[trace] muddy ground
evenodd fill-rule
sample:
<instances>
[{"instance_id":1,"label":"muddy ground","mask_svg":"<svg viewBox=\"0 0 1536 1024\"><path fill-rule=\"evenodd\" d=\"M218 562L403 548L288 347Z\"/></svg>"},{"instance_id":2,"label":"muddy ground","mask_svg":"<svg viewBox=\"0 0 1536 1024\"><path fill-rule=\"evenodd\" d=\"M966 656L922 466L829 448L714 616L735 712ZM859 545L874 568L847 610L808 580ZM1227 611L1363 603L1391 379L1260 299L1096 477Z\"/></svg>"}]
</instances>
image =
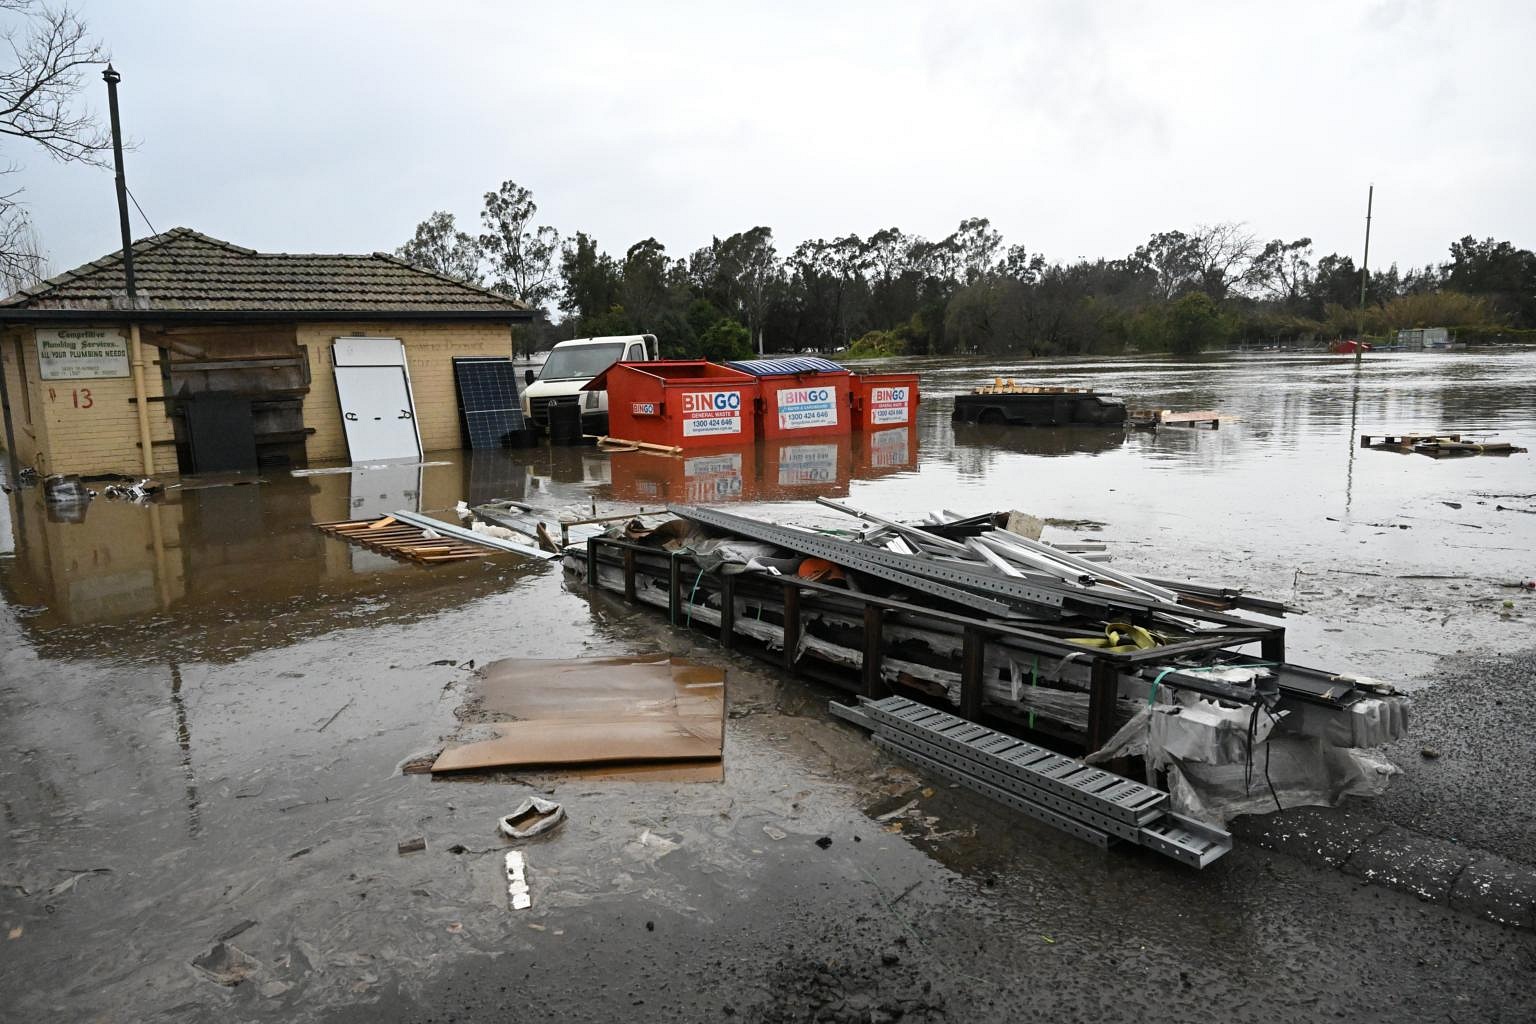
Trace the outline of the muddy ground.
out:
<instances>
[{"instance_id":1,"label":"muddy ground","mask_svg":"<svg viewBox=\"0 0 1536 1024\"><path fill-rule=\"evenodd\" d=\"M397 566L318 535L309 524L392 506L447 511L458 498L518 497L558 506L698 497L698 483L580 453L455 458L404 476L335 474L174 492L152 509L98 500L78 523L47 511L34 491L10 498L0 570L0 1017L9 1020L968 1020L1528 1020L1536 1016L1536 936L1248 843L1200 873L1136 849L1102 852L915 773L824 712L831 692L733 655L513 556L431 569ZM1291 621L1293 651L1305 661L1395 677L1421 694L1421 730L1390 753L1406 770L1387 797L1357 811L1529 862L1532 692L1529 597L1498 585L1529 570L1532 516L1496 509L1533 488L1513 461L1450 464L1349 449L1348 402L1277 367L1238 367L1228 395L1200 393L1189 372L1157 393L1193 406L1236 402L1266 380L1276 400L1216 434L1126 438L1110 450L1018 451L957 444L940 417L927 416L912 463L887 474L833 452L833 477L804 485L894 512L980 503L1100 521L1126 563L1214 578L1250 577L1280 597L1304 596L1311 614ZM692 784L530 776L444 781L399 773L401 762L436 745L475 665L497 658L655 652L682 653L729 669L724 783ZM570 819L527 847L532 908L509 910L495 822L529 791L553 794ZM1402 428L1447 414L1443 393L1512 394L1510 371L1483 385L1470 370L1380 396L1369 417ZM755 476L718 459L712 483L780 516L801 510L781 452L754 452ZM1326 456L1354 497L1304 476ZM1286 446L1278 435L1311 424L1331 439ZM1292 480L1287 495L1242 493L1256 480ZM1166 371L1144 365L1119 372L1149 384ZM398 844L418 836L427 849L402 855ZM1500 414L1519 428L1530 405ZM936 394L956 376L935 371Z\"/></svg>"}]
</instances>

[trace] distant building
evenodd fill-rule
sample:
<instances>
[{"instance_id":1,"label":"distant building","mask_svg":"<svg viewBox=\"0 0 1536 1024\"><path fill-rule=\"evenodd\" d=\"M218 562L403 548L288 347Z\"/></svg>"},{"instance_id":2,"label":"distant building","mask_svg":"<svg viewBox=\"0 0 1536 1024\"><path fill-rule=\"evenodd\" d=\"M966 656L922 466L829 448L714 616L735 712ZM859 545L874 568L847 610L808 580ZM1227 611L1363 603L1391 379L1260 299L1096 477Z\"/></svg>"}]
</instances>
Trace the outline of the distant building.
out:
<instances>
[{"instance_id":1,"label":"distant building","mask_svg":"<svg viewBox=\"0 0 1536 1024\"><path fill-rule=\"evenodd\" d=\"M1397 332L1396 339L1398 348L1410 350L1448 349L1452 343L1448 329L1443 327L1431 328L1403 329Z\"/></svg>"},{"instance_id":2,"label":"distant building","mask_svg":"<svg viewBox=\"0 0 1536 1024\"><path fill-rule=\"evenodd\" d=\"M332 353L395 338L415 404L401 416L413 419L422 451L463 447L452 365L454 356L511 356L511 327L534 316L525 306L497 293L410 266L389 254L355 255L260 253L181 227L133 243L137 308L128 306L121 253L113 253L0 301L0 398L4 398L4 442L23 463L49 473L138 475L143 467L137 406L130 362L130 325L138 325L144 349L144 375L155 473L167 474L197 470L200 452L220 454L232 430L260 466L349 457Z\"/></svg>"}]
</instances>

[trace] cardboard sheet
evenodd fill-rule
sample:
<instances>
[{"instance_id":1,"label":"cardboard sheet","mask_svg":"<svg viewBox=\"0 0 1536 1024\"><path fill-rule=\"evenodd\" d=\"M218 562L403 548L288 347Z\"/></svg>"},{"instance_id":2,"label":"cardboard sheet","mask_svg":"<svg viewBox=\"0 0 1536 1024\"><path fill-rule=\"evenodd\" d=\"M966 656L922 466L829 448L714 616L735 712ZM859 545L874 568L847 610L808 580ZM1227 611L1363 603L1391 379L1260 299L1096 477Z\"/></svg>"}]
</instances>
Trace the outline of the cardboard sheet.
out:
<instances>
[{"instance_id":1,"label":"cardboard sheet","mask_svg":"<svg viewBox=\"0 0 1536 1024\"><path fill-rule=\"evenodd\" d=\"M606 766L606 772L621 772L614 766L633 765L639 778L661 777L668 768L676 768L686 777L711 778L719 775L702 762L718 762L723 750L725 671L677 659L628 657L567 660L507 659L483 667L460 717L490 728L495 737L449 746L431 766L434 773L490 768L524 768L570 766Z\"/></svg>"}]
</instances>

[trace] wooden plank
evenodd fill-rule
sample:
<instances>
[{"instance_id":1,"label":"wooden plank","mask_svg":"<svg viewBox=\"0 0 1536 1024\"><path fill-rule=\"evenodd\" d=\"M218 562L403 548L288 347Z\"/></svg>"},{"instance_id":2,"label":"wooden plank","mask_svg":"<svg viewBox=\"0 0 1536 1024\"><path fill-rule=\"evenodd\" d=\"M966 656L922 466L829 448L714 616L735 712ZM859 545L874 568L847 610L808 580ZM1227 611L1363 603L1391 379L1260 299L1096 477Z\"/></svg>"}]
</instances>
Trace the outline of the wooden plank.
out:
<instances>
[{"instance_id":1,"label":"wooden plank","mask_svg":"<svg viewBox=\"0 0 1536 1024\"><path fill-rule=\"evenodd\" d=\"M701 737L689 729L685 721L660 719L637 719L621 721L544 720L498 723L492 727L498 738L446 749L431 766L434 773L493 767L514 767L658 761L714 760L722 756L718 739Z\"/></svg>"},{"instance_id":2,"label":"wooden plank","mask_svg":"<svg viewBox=\"0 0 1536 1024\"><path fill-rule=\"evenodd\" d=\"M642 441L610 437L611 436L583 435L588 438L593 439L601 446L622 446L647 451L669 454L679 454L684 450L680 447L656 444Z\"/></svg>"}]
</instances>

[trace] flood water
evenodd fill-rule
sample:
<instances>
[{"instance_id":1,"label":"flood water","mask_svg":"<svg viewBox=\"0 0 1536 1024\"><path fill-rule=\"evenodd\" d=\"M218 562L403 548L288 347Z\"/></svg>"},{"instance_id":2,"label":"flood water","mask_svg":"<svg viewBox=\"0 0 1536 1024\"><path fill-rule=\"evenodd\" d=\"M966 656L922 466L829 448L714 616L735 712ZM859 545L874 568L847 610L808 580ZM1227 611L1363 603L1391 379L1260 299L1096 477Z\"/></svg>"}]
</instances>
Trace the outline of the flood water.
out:
<instances>
[{"instance_id":1,"label":"flood water","mask_svg":"<svg viewBox=\"0 0 1536 1024\"><path fill-rule=\"evenodd\" d=\"M557 591L553 606L576 608L552 571L509 560L424 570L320 536L311 524L409 509L451 516L453 505L508 498L571 514L660 507L666 503L742 503L747 512L803 522L833 522L841 517L809 502L822 495L897 518L944 507L966 513L1010 509L1086 525L1053 527L1046 539L1080 537L1108 542L1119 569L1238 586L1309 610L1288 621L1292 659L1411 682L1444 653L1517 643L1531 624L1518 593L1500 586L1536 575L1536 464L1529 455L1441 458L1360 448L1360 434L1448 432L1536 444L1536 352L1373 355L1362 367L1337 356L1240 355L1201 362L1109 360L1004 364L886 363L921 372L923 400L915 428L690 452L682 457L573 448L434 453L433 464L298 476L275 470L238 486L190 479L148 507L100 499L75 512L46 509L36 488L9 497L1 524L0 585L36 643L54 650L120 657L147 642L193 645L215 660L337 625L360 603L370 621L432 614L450 602L509 594L529 585ZM1168 427L1154 433L1098 428L1051 429L950 424L951 397L999 376L1123 395L1132 407L1221 411L1221 429Z\"/></svg>"},{"instance_id":2,"label":"flood water","mask_svg":"<svg viewBox=\"0 0 1536 1024\"><path fill-rule=\"evenodd\" d=\"M887 976L951 987L955 1011L1017 1020L1046 1005L1066 1019L1209 1019L1218 1004L1249 1020L1392 1019L1470 1012L1482 1019L1528 1019L1536 944L1516 934L1260 851L1241 849L1199 874L1133 854L1097 857L1076 841L919 778L825 715L825 693L667 628L655 613L584 593L554 566L505 555L427 568L392 561L319 534L313 524L416 509L451 519L455 503L515 498L556 514L726 501L779 521L838 522L809 499L827 495L890 516L1016 509L1061 521L1045 537L1105 540L1122 569L1241 586L1309 610L1286 620L1291 660L1428 686L1443 655L1532 648L1533 595L1500 586L1535 574L1536 492L1532 455L1444 459L1359 448L1358 434L1447 431L1536 443L1536 352L1378 355L1359 369L1340 356L1251 355L1188 363L1135 360L994 364L918 363L924 398L915 429L665 456L553 448L431 454L432 465L231 481L186 479L149 506L100 498L73 513L45 507L38 487L10 494L0 509L0 930L0 1003L31 1019L325 1019L350 1007L371 1019L474 1018L496 991L456 994L490 976L566 1019L720 1019L722 1003L764 1006L829 963L902 957ZM699 786L520 779L440 783L398 773L401 762L440 741L442 715L462 701L470 661L663 651L729 668L725 782ZM997 375L1120 393L1134 406L1224 411L1220 430L952 429L947 399ZM564 801L569 822L528 851L534 908L509 915L494 824L530 787ZM221 987L188 966L229 930L244 926L234 942L258 963L250 983ZM428 851L400 857L396 844L419 834Z\"/></svg>"}]
</instances>

